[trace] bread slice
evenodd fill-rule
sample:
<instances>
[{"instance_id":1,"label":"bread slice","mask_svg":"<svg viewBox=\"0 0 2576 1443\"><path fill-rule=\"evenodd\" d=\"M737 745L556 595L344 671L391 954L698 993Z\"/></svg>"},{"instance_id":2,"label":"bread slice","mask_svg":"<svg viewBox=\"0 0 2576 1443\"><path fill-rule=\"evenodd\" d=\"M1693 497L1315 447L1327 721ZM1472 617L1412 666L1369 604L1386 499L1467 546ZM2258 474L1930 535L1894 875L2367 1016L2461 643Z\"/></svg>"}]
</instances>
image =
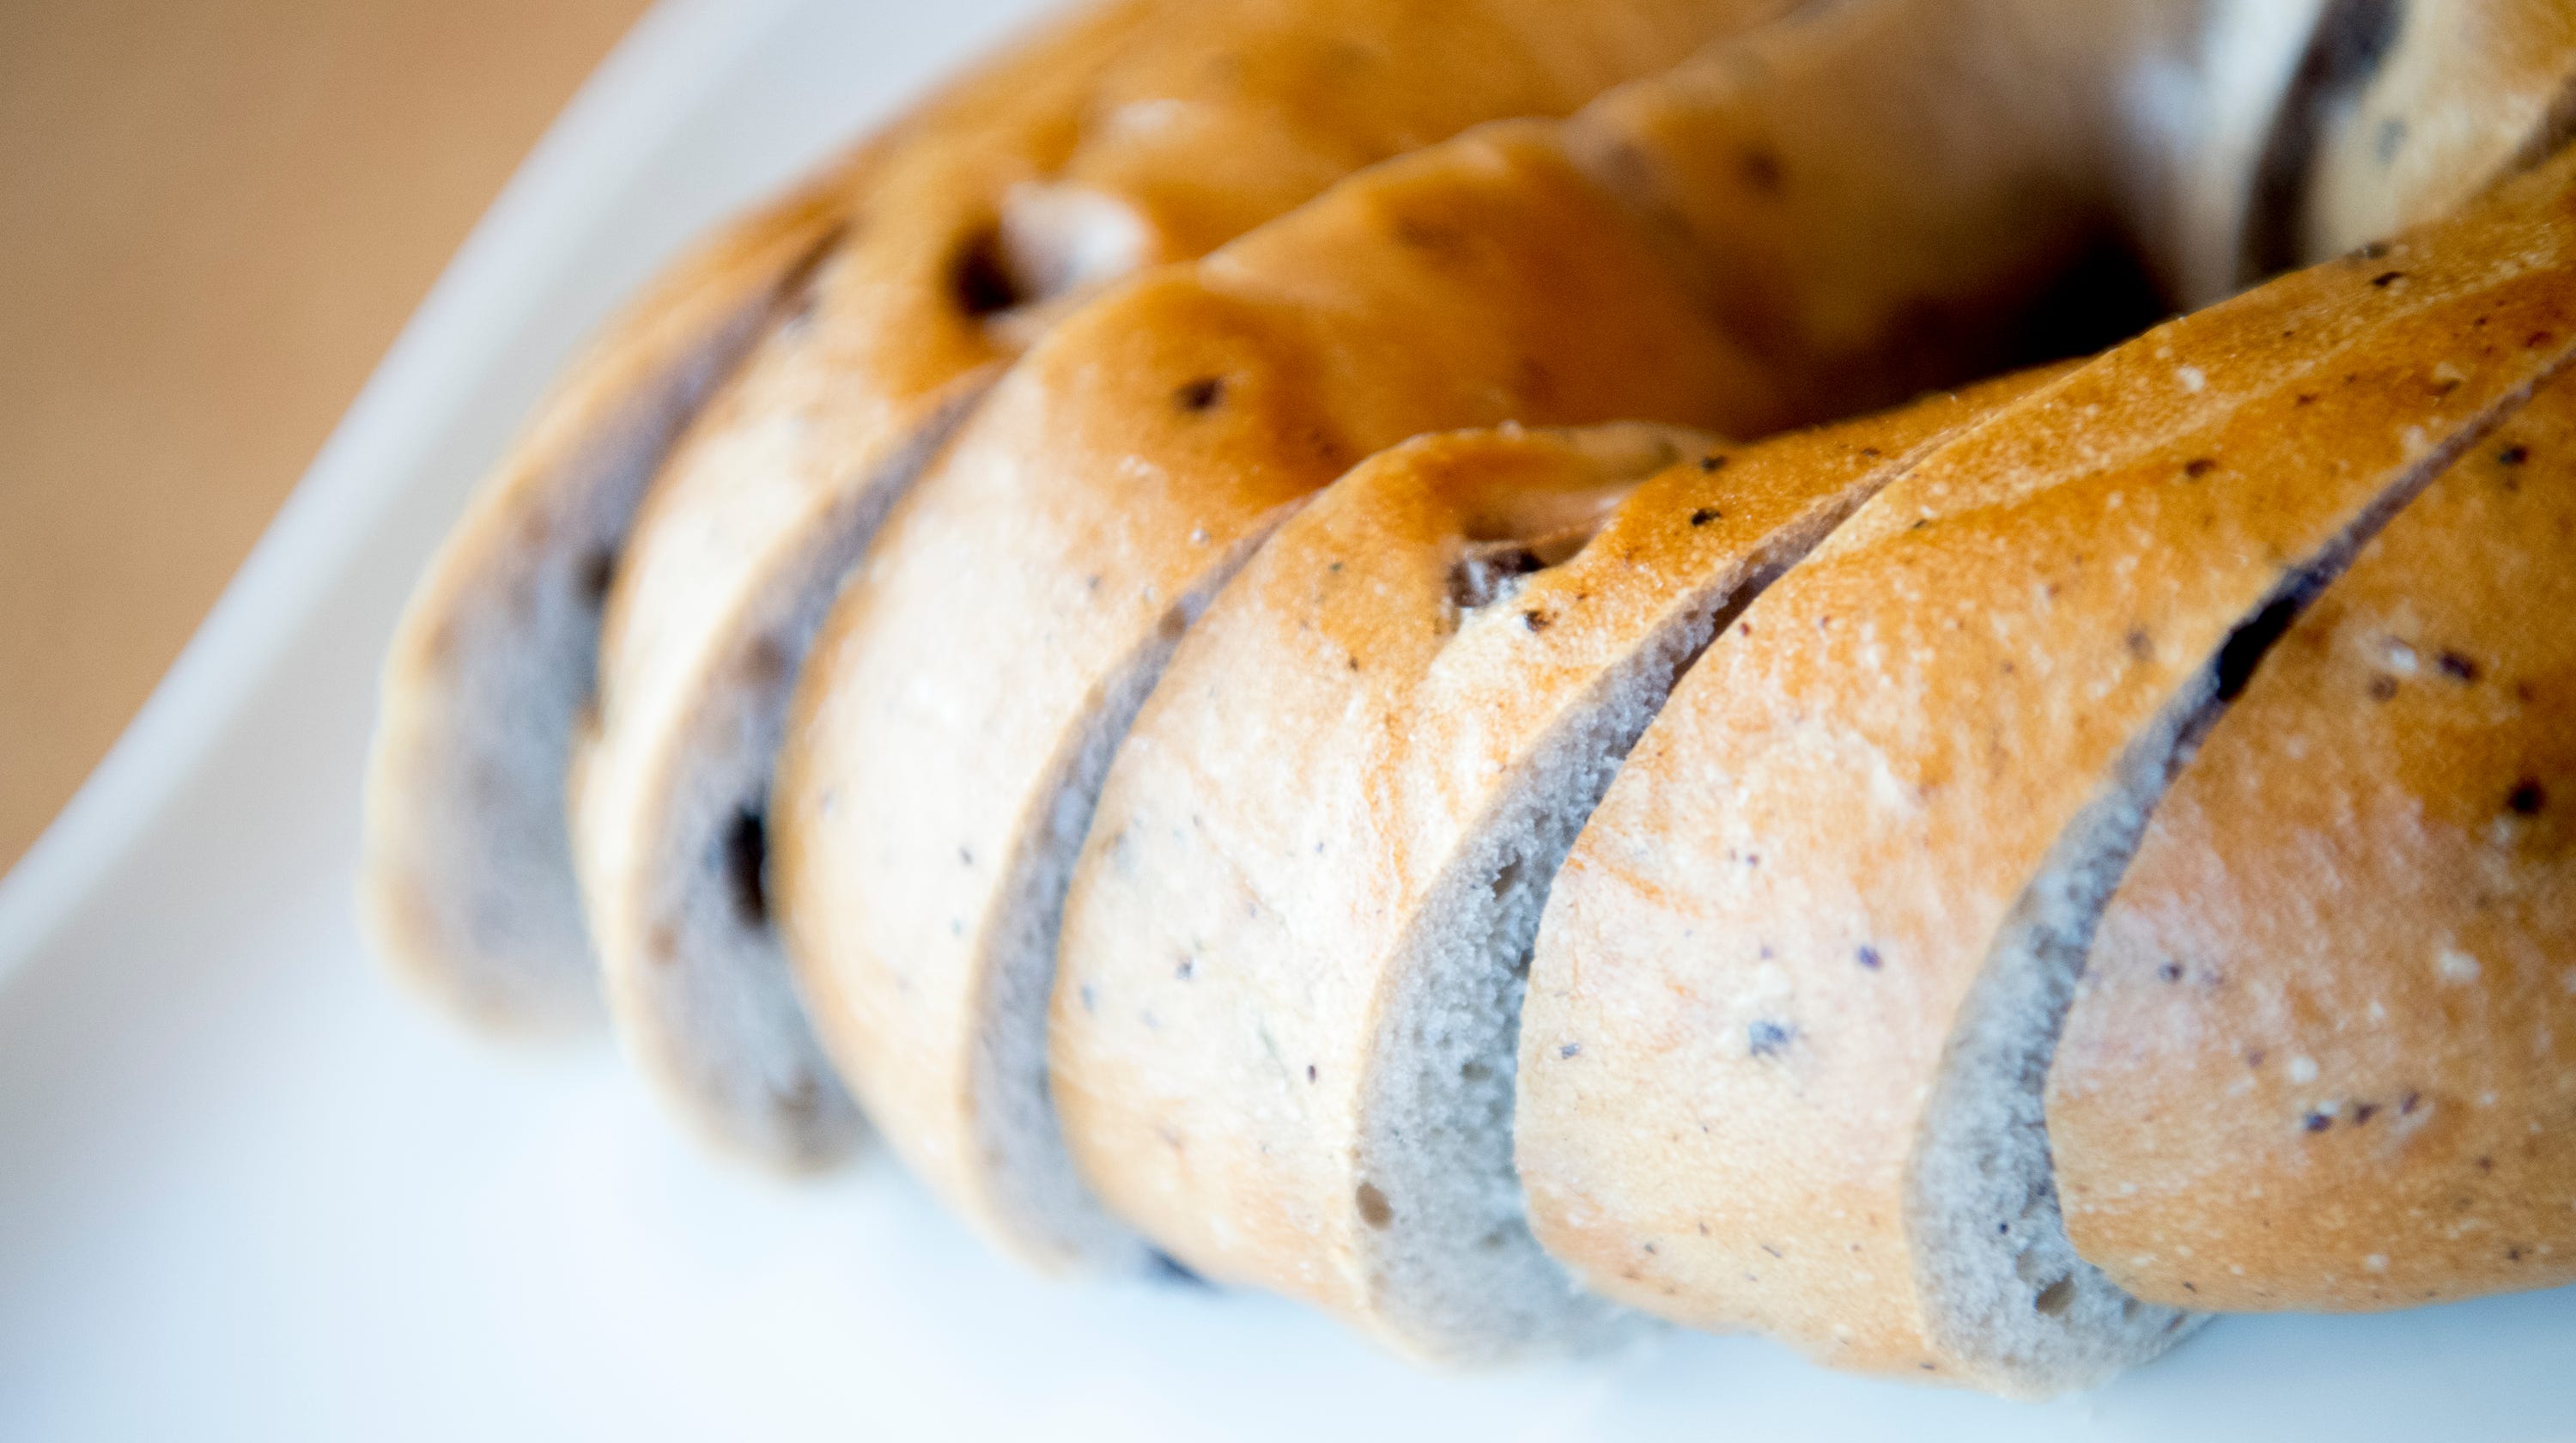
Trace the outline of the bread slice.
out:
<instances>
[{"instance_id":1,"label":"bread slice","mask_svg":"<svg viewBox=\"0 0 2576 1443\"><path fill-rule=\"evenodd\" d=\"M1936 436L2035 380L2016 378L1879 417L1737 448L1656 426L1450 433L1411 441L1360 465L1280 530L1184 640L1113 764L1066 902L1051 1034L1053 1088L1077 1165L1108 1205L1194 1272L1301 1296L1415 1356L1474 1363L1601 1340L1619 1315L1575 1290L1523 1225L1509 1127L1519 976L1550 877L1589 809L1679 673L1722 621Z\"/></svg>"},{"instance_id":2,"label":"bread slice","mask_svg":"<svg viewBox=\"0 0 2576 1443\"><path fill-rule=\"evenodd\" d=\"M791 957L825 1045L887 1137L958 1211L1025 1256L1059 1259L1116 1236L1073 1174L1046 1090L1043 1037L1062 892L1110 754L1183 629L1286 510L1367 455L1423 431L1494 423L1571 424L1644 416L1745 436L1865 406L1991 362L2011 315L2111 220L2114 59L2140 54L2133 30L2174 7L1969 6L2036 26L2025 42L1884 18L1900 11L1848 5L1758 31L1665 78L1616 92L1572 122L1495 125L1368 171L1195 265L1154 273L1074 316L1029 352L892 516L825 623L799 687L773 798L773 884ZM2022 85L2030 66L2064 84Z\"/></svg>"},{"instance_id":3,"label":"bread slice","mask_svg":"<svg viewBox=\"0 0 2576 1443\"><path fill-rule=\"evenodd\" d=\"M599 996L569 858L560 786L574 720L589 695L599 606L630 514L660 458L705 397L803 289L807 275L844 233L848 192L863 187L877 157L864 149L829 175L711 239L638 300L556 387L510 455L477 492L412 594L382 666L378 716L367 765L359 907L375 950L401 976L464 1017L495 1028L548 1032L596 1020Z\"/></svg>"},{"instance_id":4,"label":"bread slice","mask_svg":"<svg viewBox=\"0 0 2576 1443\"><path fill-rule=\"evenodd\" d=\"M1518 1157L1539 1239L1607 1295L1694 1325L1762 1328L1835 1365L2033 1396L2085 1386L2170 1344L2191 1316L2129 1297L2068 1245L2052 1182L2041 1090L2064 1011L2098 918L2174 768L2288 623L2382 522L2576 351L2576 154L2416 237L2293 276L2154 330L1959 437L1885 491L1752 606L1686 677L1593 816L1554 887L1535 955L1521 1041Z\"/></svg>"},{"instance_id":5,"label":"bread slice","mask_svg":"<svg viewBox=\"0 0 2576 1443\"><path fill-rule=\"evenodd\" d=\"M2069 1234L2078 1250L2131 1295L2213 1310L2378 1309L2576 1282L2576 938L2576 422L2576 382L2561 377L2411 504L2282 639L2158 810L2104 918L2049 1077L2049 1133Z\"/></svg>"},{"instance_id":6,"label":"bread slice","mask_svg":"<svg viewBox=\"0 0 2576 1443\"><path fill-rule=\"evenodd\" d=\"M2448 212L2501 175L2537 164L2565 142L2576 119L2576 9L2556 0L2449 0L2436 4L2375 0L2336 0L2324 33L2330 49L2318 57L2323 68L2361 60L2345 86L2328 89L2314 163L2283 220L2303 260L2333 256Z\"/></svg>"},{"instance_id":7,"label":"bread slice","mask_svg":"<svg viewBox=\"0 0 2576 1443\"><path fill-rule=\"evenodd\" d=\"M1135 23L1048 48L1049 64L944 116L945 135L905 146L872 186L869 229L820 274L810 312L771 337L723 404L711 410L647 498L619 572L602 638L600 707L579 748L571 799L576 854L615 1017L628 1048L686 1112L732 1144L780 1162L816 1163L845 1145L856 1116L803 1019L764 903L765 805L789 692L821 613L890 506L1007 359L1102 285L1144 265L1190 256L1304 200L1349 169L1497 116L1566 113L1617 81L1668 67L1706 39L1784 9L1788 0L1628 0L1569 8L1546 0L1478 0L1432 8L1380 0L1153 0Z\"/></svg>"}]
</instances>

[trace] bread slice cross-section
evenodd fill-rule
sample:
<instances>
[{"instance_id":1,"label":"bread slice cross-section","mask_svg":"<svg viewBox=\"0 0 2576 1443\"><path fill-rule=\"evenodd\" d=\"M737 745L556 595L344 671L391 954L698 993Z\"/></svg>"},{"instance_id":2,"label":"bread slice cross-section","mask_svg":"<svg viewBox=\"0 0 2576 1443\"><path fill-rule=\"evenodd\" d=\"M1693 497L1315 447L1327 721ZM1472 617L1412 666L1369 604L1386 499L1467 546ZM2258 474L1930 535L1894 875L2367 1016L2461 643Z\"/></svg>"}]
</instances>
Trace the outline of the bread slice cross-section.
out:
<instances>
[{"instance_id":1,"label":"bread slice cross-section","mask_svg":"<svg viewBox=\"0 0 2576 1443\"><path fill-rule=\"evenodd\" d=\"M2080 1252L2133 1295L2210 1311L2391 1308L2576 1281L2576 503L2576 382L2562 375L2399 515L2278 645L2159 808L2102 924L2050 1075L2049 1132L2069 1234Z\"/></svg>"},{"instance_id":2,"label":"bread slice cross-section","mask_svg":"<svg viewBox=\"0 0 2576 1443\"><path fill-rule=\"evenodd\" d=\"M368 758L359 906L375 951L400 975L461 1016L496 1029L543 1032L596 1024L599 990L570 859L562 792L572 732L591 690L599 612L631 515L655 467L705 399L806 287L814 267L844 236L849 192L864 188L877 154L864 149L829 176L711 239L638 301L556 386L512 452L478 491L412 594L382 666L378 716Z\"/></svg>"},{"instance_id":3,"label":"bread slice cross-section","mask_svg":"<svg viewBox=\"0 0 2576 1443\"><path fill-rule=\"evenodd\" d=\"M1280 530L1185 639L1113 766L1066 904L1052 1034L1054 1088L1077 1163L1111 1207L1195 1271L1304 1297L1412 1354L1468 1363L1603 1340L1620 1315L1576 1290L1527 1233L1511 1162L1510 1116L1519 977L1550 877L1590 808L1677 675L1725 618L1936 437L2037 379L2017 378L1881 416L1737 448L1662 427L1448 433L1414 440L1363 463Z\"/></svg>"},{"instance_id":4,"label":"bread slice cross-section","mask_svg":"<svg viewBox=\"0 0 2576 1443\"><path fill-rule=\"evenodd\" d=\"M2332 0L2309 65L2314 72L2345 72L2343 83L2315 96L2314 155L2279 216L2277 239L2249 235L2252 244L2284 246L2312 259L2335 255L2450 211L2502 175L2541 163L2568 139L2576 122L2576 9L2555 0Z\"/></svg>"},{"instance_id":5,"label":"bread slice cross-section","mask_svg":"<svg viewBox=\"0 0 2576 1443\"><path fill-rule=\"evenodd\" d=\"M2058 1213L2042 1100L2051 1053L2099 916L2172 774L2284 629L2394 511L2518 406L2576 350L2576 154L2407 239L2294 275L2152 331L1959 436L1871 501L1808 560L1762 595L1686 677L1597 810L1555 884L1535 954L1521 1041L1518 1157L1540 1240L1608 1295L1686 1323L1767 1330L1836 1365L2035 1396L2085 1386L2170 1344L2191 1315L2134 1299L2074 1253Z\"/></svg>"}]
</instances>

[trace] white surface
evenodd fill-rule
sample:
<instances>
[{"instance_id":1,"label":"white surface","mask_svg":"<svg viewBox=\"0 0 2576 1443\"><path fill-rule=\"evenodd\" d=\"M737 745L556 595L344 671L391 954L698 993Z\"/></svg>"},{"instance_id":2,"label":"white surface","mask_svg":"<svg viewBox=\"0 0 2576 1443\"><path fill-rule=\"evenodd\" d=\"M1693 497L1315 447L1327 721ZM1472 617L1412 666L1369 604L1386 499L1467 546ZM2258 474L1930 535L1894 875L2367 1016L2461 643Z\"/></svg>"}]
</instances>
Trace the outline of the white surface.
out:
<instances>
[{"instance_id":1,"label":"white surface","mask_svg":"<svg viewBox=\"0 0 2576 1443\"><path fill-rule=\"evenodd\" d=\"M1828 1376L1754 1341L1673 1337L1608 1361L1462 1379L1415 1375L1279 1302L1178 1287L1043 1284L988 1258L882 1159L817 1184L785 1185L713 1164L662 1124L604 1044L561 1054L496 1052L396 993L361 955L349 904L356 787L376 655L414 570L547 377L612 302L699 225L795 170L1032 7L1033 0L696 0L659 9L585 91L454 264L184 659L76 806L0 890L0 1438L1031 1437L1516 1438L2435 1439L2576 1439L2576 1289L2382 1318L2233 1320L2110 1390L2045 1409Z\"/></svg>"}]
</instances>

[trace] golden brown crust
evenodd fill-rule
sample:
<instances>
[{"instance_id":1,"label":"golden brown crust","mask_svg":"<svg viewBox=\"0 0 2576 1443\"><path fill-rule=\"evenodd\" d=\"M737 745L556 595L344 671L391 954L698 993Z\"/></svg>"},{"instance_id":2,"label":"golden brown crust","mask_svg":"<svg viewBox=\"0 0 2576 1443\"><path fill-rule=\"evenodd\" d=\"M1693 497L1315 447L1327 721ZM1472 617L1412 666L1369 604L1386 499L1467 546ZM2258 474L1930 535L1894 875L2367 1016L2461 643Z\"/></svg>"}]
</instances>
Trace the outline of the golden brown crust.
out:
<instances>
[{"instance_id":1,"label":"golden brown crust","mask_svg":"<svg viewBox=\"0 0 2576 1443\"><path fill-rule=\"evenodd\" d=\"M1925 1291L1912 1177L1962 1009L2061 837L2106 797L2138 738L2174 724L2236 628L2367 519L2562 363L2576 337L2576 156L2381 254L2306 271L2151 332L1963 436L1872 502L1813 558L1765 594L1690 674L1635 753L1558 879L1536 958L1522 1040L1520 1158L1542 1240L1610 1295L1684 1322L1770 1330L1832 1364L2025 1391L2033 1382L1941 1328Z\"/></svg>"},{"instance_id":2,"label":"golden brown crust","mask_svg":"<svg viewBox=\"0 0 2576 1443\"><path fill-rule=\"evenodd\" d=\"M2576 626L2576 384L2562 379L2453 468L2392 524L2283 639L2161 807L2103 923L2050 1077L2049 1127L2069 1230L2079 1249L2133 1294L2218 1311L2390 1308L2576 1281L2576 944Z\"/></svg>"},{"instance_id":3,"label":"golden brown crust","mask_svg":"<svg viewBox=\"0 0 2576 1443\"><path fill-rule=\"evenodd\" d=\"M835 657L807 698L779 870L816 951L875 950L806 969L844 1052L897 1115L905 1152L991 1232L1042 1257L1063 1248L993 1174L990 954L1028 920L1029 854L1081 822L1063 808L1207 590L1324 476L1421 426L1644 412L1760 430L1988 364L2009 311L2128 204L2106 92L2142 54L2173 58L2188 5L1943 0L1841 8L1554 129L1507 125L1367 180L1201 267L1143 282L1039 358L955 465L985 473L918 507L826 640ZM1657 753L1656 826L1696 819L1697 874L1656 857L1633 819L1598 843L1572 949L1614 975L1661 925L1788 921L1797 944L1564 987L1557 1008L1656 1055L1564 1093L1528 1148L1550 1233L1602 1287L1672 1316L1771 1326L1838 1362L2018 1387L1932 1316L1904 1146L1981 950L2111 765L2287 563L2332 549L2333 522L2561 348L2567 296L2505 273L2566 242L2556 197L2515 257L2493 235L2366 260L2375 291L2455 290L2392 322L2315 281L2131 349L1949 457L1906 514L1875 508L1758 623L1815 633L1720 653L1732 684ZM573 785L600 927L632 1012L670 950L655 914L686 771L739 692L779 687L815 617L787 605L847 559L814 541L1083 295L994 269L1013 196L1113 209L1134 261L1196 256L1364 166L1493 112L1552 112L1708 29L1715 0L1641 0L1579 34L1544 0L1401 11L1384 0L1134 0L1086 12L928 102L891 138L685 265L569 378L442 554L395 645L370 785L367 910L397 965L494 1020L542 1020L588 992L578 933L496 934L471 812L507 779L469 745L493 694L462 676L501 611L587 582L617 542L566 548L568 475L649 464L733 358L793 309L648 500L607 616L603 732ZM2576 1277L2576 1159L2555 1137L2576 1107L2567 879L2554 806L2576 790L2562 727L2576 657L2533 608L2570 608L2571 485L2537 457L2576 442L2576 387L2560 385L2421 501L2286 640L2159 819L2111 916L2050 1099L2077 1241L2125 1287L2179 1307L2385 1306ZM1406 1345L1423 1339L1390 1313L1364 1085L1388 1031L1388 955L1491 790L1439 768L1537 733L1760 508L1685 468L1643 488L1577 560L1529 579L1489 669L1439 681L1455 638L1424 639L1462 537L1529 529L1514 500L1598 502L1600 457L1520 433L1432 438L1380 455L1289 528L1182 654L1174 685L1265 670L1284 649L1337 661L1311 696L1270 676L1197 720L1212 736L1265 707L1278 745L1234 779L1192 769L1164 809L1204 800L1235 842L1153 863L1145 900L1076 888L1068 973L1056 1004L1067 1116L1102 1190L1193 1264L1305 1294ZM2443 210L2566 129L2576 10L2498 1L2414 23L2325 152L2304 219L2319 251ZM1305 824L1354 699L1367 703L1342 841L1410 839L1382 868L1306 876L1337 926L1299 936L1351 974L1250 990L1165 968L1194 905L1254 892L1258 844ZM774 1155L829 1153L852 1118L820 1060L798 1052L782 1130L747 1135ZM1222 1029L1272 1005L1347 1084L1243 1071L1255 1049ZM1798 436L1739 454L1746 478L1854 484L1849 442ZM1801 752L1723 832L1687 810L1763 746ZM1189 1052L1088 1018L1101 986L1156 990L1147 1035L1198 1008ZM1710 1108L1764 1180L1708 1228ZM1377 594L1316 601L1318 546L1364 554ZM1304 1099L1288 1141L1229 1126L1275 1092ZM1092 872L1144 823L1114 777ZM1920 723L1956 711L2003 715L1983 747ZM1135 739L1147 756L1192 703L1165 689ZM2351 467L2339 498L2289 483L2324 455ZM1731 913L1691 890L1768 864ZM2265 369L2313 363L2314 393L2286 403ZM1844 836L1871 805L1905 814L1880 836ZM2427 641L2447 628L2503 638L2482 652ZM1596 1159L1647 1143L1605 1190ZM2150 604L2097 594L2106 564ZM1674 1056L1733 1042L1704 1076ZM1818 1056L1875 1027L1870 1057Z\"/></svg>"}]
</instances>

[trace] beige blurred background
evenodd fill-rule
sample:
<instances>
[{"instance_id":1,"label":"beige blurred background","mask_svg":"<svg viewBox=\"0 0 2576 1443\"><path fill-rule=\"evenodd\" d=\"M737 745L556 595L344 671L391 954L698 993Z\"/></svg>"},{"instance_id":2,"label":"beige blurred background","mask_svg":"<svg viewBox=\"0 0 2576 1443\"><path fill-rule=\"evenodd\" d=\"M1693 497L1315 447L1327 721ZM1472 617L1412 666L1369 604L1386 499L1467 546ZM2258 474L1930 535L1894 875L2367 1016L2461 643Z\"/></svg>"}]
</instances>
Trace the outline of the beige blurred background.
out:
<instances>
[{"instance_id":1,"label":"beige blurred background","mask_svg":"<svg viewBox=\"0 0 2576 1443\"><path fill-rule=\"evenodd\" d=\"M78 786L166 669L457 245L558 109L646 5L639 0L0 0L0 870L14 863Z\"/></svg>"}]
</instances>

